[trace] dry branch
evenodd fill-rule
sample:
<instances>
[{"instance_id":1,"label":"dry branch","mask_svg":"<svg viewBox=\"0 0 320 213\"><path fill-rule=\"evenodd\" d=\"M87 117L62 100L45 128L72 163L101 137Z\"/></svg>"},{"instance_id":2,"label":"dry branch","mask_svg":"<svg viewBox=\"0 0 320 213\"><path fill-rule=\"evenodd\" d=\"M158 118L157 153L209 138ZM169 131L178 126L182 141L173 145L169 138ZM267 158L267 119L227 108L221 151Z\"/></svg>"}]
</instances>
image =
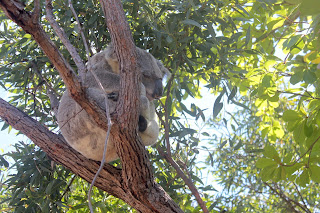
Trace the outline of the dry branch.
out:
<instances>
[{"instance_id":1,"label":"dry branch","mask_svg":"<svg viewBox=\"0 0 320 213\"><path fill-rule=\"evenodd\" d=\"M85 72L86 74L86 69L84 64L81 58L76 49L71 43L63 29L61 28L55 20L53 13L52 1L50 0L46 0L46 17L50 24L53 28L55 32L61 40L69 52L75 63L78 69L81 79L84 80Z\"/></svg>"},{"instance_id":2,"label":"dry branch","mask_svg":"<svg viewBox=\"0 0 320 213\"><path fill-rule=\"evenodd\" d=\"M203 211L205 213L209 213L209 211L206 206L206 204L202 199L198 190L192 181L192 179L187 177L184 173L180 167L174 160L172 157L171 152L171 147L169 137L169 131L170 127L169 122L169 112L168 110L169 98L167 98L163 107L165 112L165 118L160 120L162 124L165 128L165 136L166 152L160 147L156 148L161 156L167 160L176 171L179 177L183 180L190 190L193 195L195 196L196 200ZM168 81L167 90L167 97L169 97L170 96L171 88L174 77L173 73ZM159 118L161 118L160 115Z\"/></svg>"}]
</instances>

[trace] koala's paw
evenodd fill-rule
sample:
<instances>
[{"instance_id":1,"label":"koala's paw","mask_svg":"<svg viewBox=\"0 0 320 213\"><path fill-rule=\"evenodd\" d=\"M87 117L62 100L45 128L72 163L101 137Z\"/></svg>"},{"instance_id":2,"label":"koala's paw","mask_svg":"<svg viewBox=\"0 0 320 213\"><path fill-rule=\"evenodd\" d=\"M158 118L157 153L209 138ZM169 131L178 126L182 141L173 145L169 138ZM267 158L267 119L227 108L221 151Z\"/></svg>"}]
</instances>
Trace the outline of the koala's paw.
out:
<instances>
[{"instance_id":1,"label":"koala's paw","mask_svg":"<svg viewBox=\"0 0 320 213\"><path fill-rule=\"evenodd\" d=\"M147 128L148 121L147 123L147 121L143 116L139 115L139 119L138 124L139 130L140 132L144 132Z\"/></svg>"},{"instance_id":2,"label":"koala's paw","mask_svg":"<svg viewBox=\"0 0 320 213\"><path fill-rule=\"evenodd\" d=\"M110 99L114 101L117 101L118 100L118 96L119 96L118 92L111 92L113 93L108 93L108 99Z\"/></svg>"}]
</instances>

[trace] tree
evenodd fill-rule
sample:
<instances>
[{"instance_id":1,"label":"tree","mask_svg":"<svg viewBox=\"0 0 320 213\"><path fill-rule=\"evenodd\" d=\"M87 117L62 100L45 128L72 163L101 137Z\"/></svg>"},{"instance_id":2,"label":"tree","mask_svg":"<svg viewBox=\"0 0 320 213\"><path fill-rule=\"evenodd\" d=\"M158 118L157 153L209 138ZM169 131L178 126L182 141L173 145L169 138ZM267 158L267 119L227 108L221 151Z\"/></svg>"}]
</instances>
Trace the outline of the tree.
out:
<instances>
[{"instance_id":1,"label":"tree","mask_svg":"<svg viewBox=\"0 0 320 213\"><path fill-rule=\"evenodd\" d=\"M234 1L123 1L124 10L129 22L135 44L143 49L147 49L157 58L162 60L172 73L167 85L165 96L159 101L158 114L163 131L158 146L148 150L155 179L184 212L198 212L207 208L211 212L229 211L234 212L267 212L271 211L296 212L310 212L318 210L319 200L319 125L319 52L319 3L310 0ZM82 180L61 166L52 166L44 151L50 156L60 155L60 159L52 159L67 166L82 178L91 179L99 164L87 160L61 142L60 138L48 130L56 131L56 125L50 109L50 101L45 90L51 90L59 96L64 87L54 68L31 37L1 14L2 25L1 68L1 85L10 91L13 117L1 117L14 127L18 125L25 127L22 117L35 124L29 134L41 139L45 145L37 144L41 150L32 144L15 144L17 151L0 158L3 165L7 166L8 156L13 159L17 175L8 177L2 196L8 199L2 204L17 211L62 211L67 208L69 212L86 211L86 189ZM97 1L83 1L73 5L92 52L99 52L111 39L104 27L104 19ZM98 187L118 197L139 211L144 211L132 199L140 200L144 206L151 207L135 194L123 194L133 189L120 180L125 180L125 162L121 170L106 164L103 176L117 184L103 184L101 179L96 183ZM85 49L75 17L65 1L54 1L53 6L54 16L72 44L79 50ZM131 211L129 206L103 192L96 190L94 196L96 200L94 206L101 211ZM41 26L71 65L65 69L81 71L65 49L45 18L41 18ZM9 16L24 14L20 11L33 11L38 2L28 1L23 6L15 1L0 1L1 9L8 10L9 6L2 6L5 2L14 3L17 12L10 12ZM76 81L69 83L64 80L66 85L74 85L75 98L80 98L93 111L100 112L81 93ZM217 184L213 186L205 182L205 173L224 189L220 192L216 192ZM213 111L205 108L200 101L206 99L212 102ZM34 22L22 22L18 18L18 23L24 27ZM26 114L20 114L13 106L23 109ZM121 188L120 195L111 192L118 187ZM5 102L1 102L1 112L8 106ZM85 59L85 51L79 51L80 58ZM99 121L105 115L98 113L96 117ZM147 190L158 184L144 186ZM38 30L26 31L33 35ZM61 56L53 56L51 60L56 60ZM37 123L28 116L37 119ZM146 176L151 180L152 174ZM47 129L38 123L45 124ZM45 144L50 140L53 144ZM119 161L112 165L120 165Z\"/></svg>"}]
</instances>

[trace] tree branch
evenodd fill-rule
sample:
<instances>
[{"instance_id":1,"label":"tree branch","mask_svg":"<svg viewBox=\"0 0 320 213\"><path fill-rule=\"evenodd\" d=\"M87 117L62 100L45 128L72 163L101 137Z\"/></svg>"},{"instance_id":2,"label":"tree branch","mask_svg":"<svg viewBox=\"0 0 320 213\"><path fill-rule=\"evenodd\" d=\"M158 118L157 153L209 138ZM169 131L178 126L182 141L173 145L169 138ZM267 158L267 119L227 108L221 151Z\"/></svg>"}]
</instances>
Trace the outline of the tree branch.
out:
<instances>
[{"instance_id":1,"label":"tree branch","mask_svg":"<svg viewBox=\"0 0 320 213\"><path fill-rule=\"evenodd\" d=\"M76 49L71 43L63 29L59 27L58 23L55 21L53 13L53 9L52 5L51 0L46 0L46 17L52 27L57 35L65 46L76 64L77 68L78 68L79 74L82 80L84 80L85 72L86 74L86 68L81 58Z\"/></svg>"},{"instance_id":2,"label":"tree branch","mask_svg":"<svg viewBox=\"0 0 320 213\"><path fill-rule=\"evenodd\" d=\"M279 195L280 198L287 203L287 204L290 209L290 211L297 213L300 212L296 210L292 203L293 201L296 204L293 200L289 198L284 194L280 192L275 188L273 187L269 184L265 182L263 183L268 186L275 194ZM299 206L300 208L300 205L296 205Z\"/></svg>"},{"instance_id":3,"label":"tree branch","mask_svg":"<svg viewBox=\"0 0 320 213\"><path fill-rule=\"evenodd\" d=\"M203 211L205 213L209 213L205 203L202 199L198 190L194 184L191 179L186 176L180 167L174 160L172 157L171 152L171 147L169 139L169 128L170 130L169 121L169 113L167 109L167 105L169 104L169 99L171 88L172 82L174 78L174 76L172 73L171 77L168 82L167 91L167 96L165 104L166 105L162 105L165 111L165 120L161 119L161 118L158 113L158 116L161 122L165 129L166 154L159 146L157 149L160 155L166 159L176 171L178 175L185 183L189 188L191 192L195 197L199 205Z\"/></svg>"},{"instance_id":4,"label":"tree branch","mask_svg":"<svg viewBox=\"0 0 320 213\"><path fill-rule=\"evenodd\" d=\"M30 66L37 75L42 82L46 85L46 90L47 96L48 96L50 100L51 108L53 111L55 116L56 116L58 111L59 101L60 98L56 91L53 88L49 83L47 79L43 77L40 71L37 66L36 62L33 60L31 61L30 62Z\"/></svg>"},{"instance_id":5,"label":"tree branch","mask_svg":"<svg viewBox=\"0 0 320 213\"><path fill-rule=\"evenodd\" d=\"M295 187L296 190L303 204L301 204L301 207L299 204L300 208L301 208L308 213L311 213L311 211L309 210L307 205L302 195L301 194L299 189L297 185L293 182L292 182Z\"/></svg>"},{"instance_id":6,"label":"tree branch","mask_svg":"<svg viewBox=\"0 0 320 213\"><path fill-rule=\"evenodd\" d=\"M105 17L107 21L107 26L109 30L117 57L120 65L120 90L119 97L121 97L117 109L118 130L121 134L113 134L121 143L116 144L118 154L122 162L123 174L128 177L124 179L127 187L132 188L141 184L146 184L150 187L153 187L153 176L150 163L145 150L140 139L137 136L138 111L140 104L140 90L139 86L141 81L140 72L136 69L137 65L137 58L135 50L136 48L134 44L130 29L123 11L122 5L119 0L111 0L107 1L101 0L100 2L105 13ZM133 166L128 162L132 162L132 160L139 165ZM129 139L135 139L136 143L135 143ZM144 171L140 170L144 167ZM141 152L143 155L141 158Z\"/></svg>"},{"instance_id":7,"label":"tree branch","mask_svg":"<svg viewBox=\"0 0 320 213\"><path fill-rule=\"evenodd\" d=\"M35 0L34 3L34 10L32 15L34 20L34 23L37 23L39 20L41 12L41 7L40 0Z\"/></svg>"},{"instance_id":8,"label":"tree branch","mask_svg":"<svg viewBox=\"0 0 320 213\"><path fill-rule=\"evenodd\" d=\"M161 187L153 181L153 175L149 159L146 151L142 144L141 140L137 133L138 116L140 104L140 90L139 86L141 81L141 75L140 71L136 69L137 65L136 47L135 47L130 29L125 16L120 0L99 0L104 12L107 24L120 66L120 97L119 104L117 108L117 116L115 128L111 130L113 137L117 139L116 148L122 163L122 174L124 181L124 185L137 197L141 200L146 200L145 204L154 212L182 212L180 208L176 205ZM163 202L163 197L167 200Z\"/></svg>"},{"instance_id":9,"label":"tree branch","mask_svg":"<svg viewBox=\"0 0 320 213\"><path fill-rule=\"evenodd\" d=\"M173 158L166 153L159 147L157 149L160 155L166 159L177 172L178 176L183 179L183 180L190 190L191 192L195 197L199 205L203 211L203 212L208 213L210 213L209 212L204 201L202 199L198 190L192 181L192 180L187 177L180 168L178 164L173 160Z\"/></svg>"},{"instance_id":10,"label":"tree branch","mask_svg":"<svg viewBox=\"0 0 320 213\"><path fill-rule=\"evenodd\" d=\"M0 98L0 117L11 126L25 135L44 151L48 154L48 156L58 163L63 165L77 175L90 183L99 167L99 163L88 159L73 149L66 143L61 135L54 134L38 122L21 111ZM95 183L95 186L123 200L127 203L141 212L182 212L180 211L170 211L170 207L172 207L172 200L157 183L151 192L158 194L162 202L166 203L166 206L159 205L154 207L156 209L160 209L160 211L152 210L144 204L144 200L140 200L123 185L123 179L121 175L121 170L114 167L108 164L106 164L100 174Z\"/></svg>"},{"instance_id":11,"label":"tree branch","mask_svg":"<svg viewBox=\"0 0 320 213\"><path fill-rule=\"evenodd\" d=\"M63 165L84 179L90 181L95 174L95 171L99 168L99 164L93 160L89 160L74 150L66 143L61 135L54 134L38 122L21 111L0 98L0 117L11 126L25 135L30 139L45 152L55 161ZM110 191L114 190L119 191L122 180L120 170L108 164L104 168L104 178L99 177L96 186L104 190Z\"/></svg>"},{"instance_id":12,"label":"tree branch","mask_svg":"<svg viewBox=\"0 0 320 213\"><path fill-rule=\"evenodd\" d=\"M88 61L89 62L90 53L91 54L93 54L91 50L88 46L88 43L86 39L84 34L83 29L79 20L76 12L74 8L71 0L68 1L68 2L71 10L76 20L76 22L78 26L80 32L81 38L82 36L83 43L85 47L86 52Z\"/></svg>"}]
</instances>

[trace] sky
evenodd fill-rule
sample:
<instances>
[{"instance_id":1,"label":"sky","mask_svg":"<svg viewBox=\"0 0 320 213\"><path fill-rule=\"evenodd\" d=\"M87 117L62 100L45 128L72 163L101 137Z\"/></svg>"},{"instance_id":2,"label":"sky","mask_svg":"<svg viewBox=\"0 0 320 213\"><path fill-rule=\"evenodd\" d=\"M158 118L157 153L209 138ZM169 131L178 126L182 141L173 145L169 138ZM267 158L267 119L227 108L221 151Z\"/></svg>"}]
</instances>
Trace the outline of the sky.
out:
<instances>
[{"instance_id":1,"label":"sky","mask_svg":"<svg viewBox=\"0 0 320 213\"><path fill-rule=\"evenodd\" d=\"M11 146L19 141L28 139L26 137L26 136L21 135L17 135L17 131L13 129L8 134L8 128L0 132L0 154L6 153L15 149ZM0 90L0 97L5 100L8 100L8 92L6 91L1 87ZM4 123L3 121L1 122L0 123L0 129L1 129Z\"/></svg>"}]
</instances>

